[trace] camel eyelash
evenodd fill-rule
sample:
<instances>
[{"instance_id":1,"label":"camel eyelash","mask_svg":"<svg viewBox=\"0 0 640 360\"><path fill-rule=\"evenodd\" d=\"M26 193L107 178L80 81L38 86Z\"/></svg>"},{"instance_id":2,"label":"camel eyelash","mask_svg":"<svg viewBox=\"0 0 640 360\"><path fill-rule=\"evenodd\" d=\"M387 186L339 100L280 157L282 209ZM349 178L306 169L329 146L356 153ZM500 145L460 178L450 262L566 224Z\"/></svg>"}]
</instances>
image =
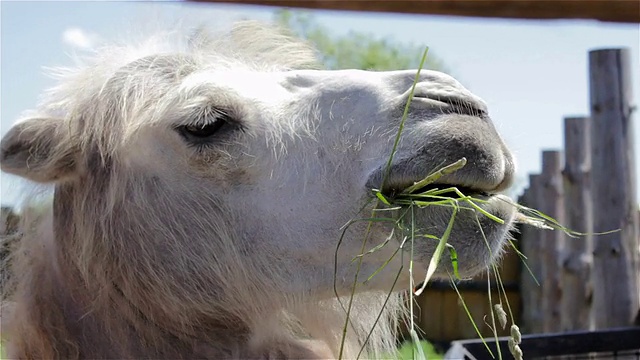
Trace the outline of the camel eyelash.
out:
<instances>
[{"instance_id":1,"label":"camel eyelash","mask_svg":"<svg viewBox=\"0 0 640 360\"><path fill-rule=\"evenodd\" d=\"M186 141L192 145L200 147L213 145L218 140L221 133L226 133L230 131L243 130L242 124L233 117L226 111L210 107L205 107L198 111L189 118L198 120L176 126L175 129Z\"/></svg>"}]
</instances>

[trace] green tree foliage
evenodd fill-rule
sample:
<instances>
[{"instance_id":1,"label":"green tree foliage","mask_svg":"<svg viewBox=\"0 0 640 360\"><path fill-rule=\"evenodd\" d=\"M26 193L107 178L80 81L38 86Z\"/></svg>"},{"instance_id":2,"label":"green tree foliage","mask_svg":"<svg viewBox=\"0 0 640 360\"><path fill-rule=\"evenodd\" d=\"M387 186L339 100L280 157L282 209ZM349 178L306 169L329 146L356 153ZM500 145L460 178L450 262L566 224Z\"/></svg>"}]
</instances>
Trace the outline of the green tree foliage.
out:
<instances>
[{"instance_id":1,"label":"green tree foliage","mask_svg":"<svg viewBox=\"0 0 640 360\"><path fill-rule=\"evenodd\" d=\"M384 39L376 38L370 34L352 31L344 35L333 34L324 26L318 23L312 14L302 12L286 10L280 10L275 13L275 22L287 28L297 36L311 42L318 51L325 67L331 69L391 70L414 69L418 67L425 46L418 46L401 43L392 39ZM434 54L430 48L425 68L446 71L444 64Z\"/></svg>"}]
</instances>

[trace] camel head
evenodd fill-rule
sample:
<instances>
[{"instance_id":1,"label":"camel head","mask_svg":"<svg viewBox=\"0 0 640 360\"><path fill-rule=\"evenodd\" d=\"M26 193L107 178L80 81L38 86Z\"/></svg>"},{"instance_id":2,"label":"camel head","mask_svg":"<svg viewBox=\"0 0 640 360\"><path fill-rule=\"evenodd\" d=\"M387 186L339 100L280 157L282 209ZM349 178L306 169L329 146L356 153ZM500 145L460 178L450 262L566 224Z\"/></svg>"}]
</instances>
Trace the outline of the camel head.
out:
<instances>
[{"instance_id":1,"label":"camel head","mask_svg":"<svg viewBox=\"0 0 640 360\"><path fill-rule=\"evenodd\" d=\"M513 157L493 125L486 104L449 75L435 71L421 70L408 112L405 126L384 185L387 164L417 70L376 72L356 70L317 71L313 52L304 44L251 23L238 26L227 35L215 38L198 36L182 43L160 36L136 46L104 47L78 69L60 70L60 85L48 92L42 105L14 125L1 141L1 170L40 183L55 184L54 216L57 245L64 246L83 277L104 278L120 271L118 287L123 296L153 302L172 294L187 315L214 305L241 313L248 304L244 297L271 304L273 299L325 299L350 293L359 263L352 259L387 240L394 226L384 222L347 224L350 220L371 217L373 188L391 196L440 168L465 156L467 166L438 180L438 187L455 186L486 200L478 205L504 221L503 225L469 209L458 212L449 241L457 251L460 274L472 276L496 259L504 244L516 210L499 193L511 184L514 173ZM387 245L361 258L358 292L390 289L397 272L410 261L409 245L393 256L403 239L397 231ZM421 232L441 237L450 219L452 208L433 206L415 210L415 223ZM413 242L414 278L424 276L437 241L426 237ZM403 270L395 290L409 288L408 273ZM445 276L451 265L443 260L436 276ZM386 260L393 259L370 279Z\"/></svg>"}]
</instances>

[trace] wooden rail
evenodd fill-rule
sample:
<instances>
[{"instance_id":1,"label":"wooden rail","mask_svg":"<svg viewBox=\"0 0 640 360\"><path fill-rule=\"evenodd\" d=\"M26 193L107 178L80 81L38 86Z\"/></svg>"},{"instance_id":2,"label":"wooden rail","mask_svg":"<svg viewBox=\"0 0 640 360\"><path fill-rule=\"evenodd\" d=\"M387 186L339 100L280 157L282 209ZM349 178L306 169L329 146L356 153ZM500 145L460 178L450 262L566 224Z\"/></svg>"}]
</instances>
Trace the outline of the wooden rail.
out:
<instances>
[{"instance_id":1,"label":"wooden rail","mask_svg":"<svg viewBox=\"0 0 640 360\"><path fill-rule=\"evenodd\" d=\"M199 2L224 3L315 9L397 13L494 18L533 19L593 19L601 21L629 23L640 23L640 2L636 0L409 0L263 0L193 0Z\"/></svg>"}]
</instances>

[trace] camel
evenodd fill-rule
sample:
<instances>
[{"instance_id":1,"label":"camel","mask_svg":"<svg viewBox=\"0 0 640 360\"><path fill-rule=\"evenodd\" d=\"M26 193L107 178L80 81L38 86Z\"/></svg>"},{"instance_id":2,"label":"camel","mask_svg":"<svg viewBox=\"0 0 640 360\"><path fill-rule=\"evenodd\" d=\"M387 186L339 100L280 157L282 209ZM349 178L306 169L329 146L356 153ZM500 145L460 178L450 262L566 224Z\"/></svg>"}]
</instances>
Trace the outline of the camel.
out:
<instances>
[{"instance_id":1,"label":"camel","mask_svg":"<svg viewBox=\"0 0 640 360\"><path fill-rule=\"evenodd\" d=\"M409 288L408 256L392 256L403 240L394 234L389 244L359 257L367 230L365 251L386 241L393 226L383 222L360 222L344 227L349 220L371 216L373 188L389 194L402 190L444 165L465 157L468 165L438 180L438 186L456 186L487 200L479 206L505 221L503 225L473 211L460 211L448 241L457 249L460 275L470 277L498 259L511 230L516 210L502 192L511 185L515 169L514 158L492 123L485 102L449 75L422 69L415 89L402 136L385 180L386 166L417 71L322 70L310 45L271 25L249 21L237 23L227 32L160 32L144 40L101 46L73 67L55 70L58 84L46 92L36 109L26 112L0 141L1 170L53 188L53 203L38 224L25 229L11 260L13 289L2 318L5 349L9 358L84 359L221 359L374 358L394 352L398 322L403 312L402 294ZM415 210L416 226L440 237L449 222L451 207L428 207ZM413 275L417 281L424 276L437 242L427 239L413 244ZM452 264L443 260L434 276L446 278ZM345 310L356 282L348 325Z\"/></svg>"}]
</instances>

